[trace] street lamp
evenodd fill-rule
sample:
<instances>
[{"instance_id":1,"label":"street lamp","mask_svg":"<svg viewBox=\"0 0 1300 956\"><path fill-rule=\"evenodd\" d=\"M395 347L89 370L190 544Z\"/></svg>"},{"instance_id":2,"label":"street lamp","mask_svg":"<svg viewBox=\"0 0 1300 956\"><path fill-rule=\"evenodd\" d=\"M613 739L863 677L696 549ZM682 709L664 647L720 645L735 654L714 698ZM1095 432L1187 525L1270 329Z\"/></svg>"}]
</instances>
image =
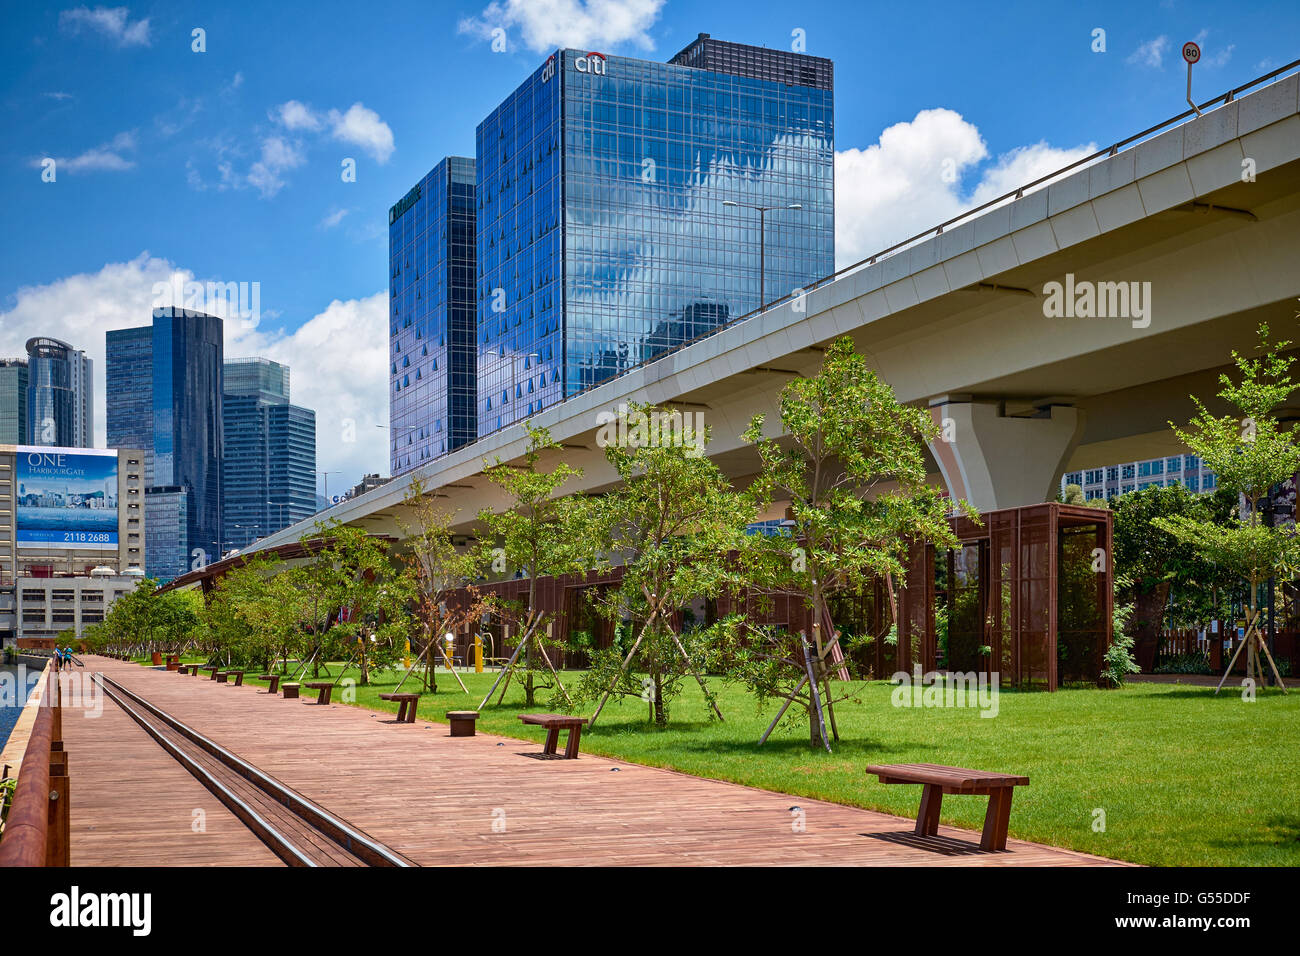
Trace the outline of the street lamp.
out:
<instances>
[{"instance_id":1,"label":"street lamp","mask_svg":"<svg viewBox=\"0 0 1300 956\"><path fill-rule=\"evenodd\" d=\"M330 506L328 491L328 475L333 474L341 474L341 471L327 471L317 470L315 473L323 478L324 484L324 496L326 500L326 509Z\"/></svg>"},{"instance_id":2,"label":"street lamp","mask_svg":"<svg viewBox=\"0 0 1300 956\"><path fill-rule=\"evenodd\" d=\"M760 216L760 288L759 307L760 311L765 304L765 215L767 211L782 210L802 210L802 203L793 203L781 206L761 206L729 200L722 200L722 206L740 207L758 211Z\"/></svg>"}]
</instances>

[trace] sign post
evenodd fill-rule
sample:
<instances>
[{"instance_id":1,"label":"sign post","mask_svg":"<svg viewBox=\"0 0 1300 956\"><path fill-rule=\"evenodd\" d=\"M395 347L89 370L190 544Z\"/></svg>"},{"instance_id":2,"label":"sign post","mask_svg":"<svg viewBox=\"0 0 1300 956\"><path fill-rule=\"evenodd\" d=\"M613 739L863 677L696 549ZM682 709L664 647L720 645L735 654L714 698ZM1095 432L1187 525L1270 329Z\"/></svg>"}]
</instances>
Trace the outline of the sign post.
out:
<instances>
[{"instance_id":1,"label":"sign post","mask_svg":"<svg viewBox=\"0 0 1300 956\"><path fill-rule=\"evenodd\" d=\"M1201 59L1201 51L1198 44L1192 41L1187 41L1182 48L1182 55L1187 64L1187 86L1186 99L1198 116L1202 115L1200 110L1193 101L1191 92L1192 84L1192 67Z\"/></svg>"}]
</instances>

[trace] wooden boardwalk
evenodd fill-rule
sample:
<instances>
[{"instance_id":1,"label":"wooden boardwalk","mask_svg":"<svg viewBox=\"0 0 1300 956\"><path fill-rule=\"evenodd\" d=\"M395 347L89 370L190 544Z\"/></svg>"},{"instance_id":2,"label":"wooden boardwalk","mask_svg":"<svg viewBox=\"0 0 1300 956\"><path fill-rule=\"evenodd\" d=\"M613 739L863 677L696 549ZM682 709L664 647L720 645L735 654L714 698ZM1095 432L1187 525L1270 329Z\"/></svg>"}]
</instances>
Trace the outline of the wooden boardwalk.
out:
<instances>
[{"instance_id":1,"label":"wooden boardwalk","mask_svg":"<svg viewBox=\"0 0 1300 956\"><path fill-rule=\"evenodd\" d=\"M237 865L282 866L281 861L186 770L125 713L91 687L90 674L117 662L85 657L86 667L76 668L63 677L63 733L70 769L71 829L70 861L72 866L155 865ZM78 695L87 690L85 702Z\"/></svg>"},{"instance_id":2,"label":"wooden boardwalk","mask_svg":"<svg viewBox=\"0 0 1300 956\"><path fill-rule=\"evenodd\" d=\"M327 707L270 696L261 687L229 685L89 656L82 674L98 670L420 865L835 865L880 866L1116 865L1100 857L1013 840L1003 854L979 851L979 833L942 826L937 837L914 837L913 820L587 755L573 761L538 761L539 744L491 735L451 739L446 725L424 721L397 725L392 714L337 703ZM143 731L105 699L102 718L89 719L67 710L63 728L72 763L72 851L74 865L280 864L276 859ZM191 833L192 809L206 810L207 834ZM791 806L804 810L806 832L793 832Z\"/></svg>"}]
</instances>

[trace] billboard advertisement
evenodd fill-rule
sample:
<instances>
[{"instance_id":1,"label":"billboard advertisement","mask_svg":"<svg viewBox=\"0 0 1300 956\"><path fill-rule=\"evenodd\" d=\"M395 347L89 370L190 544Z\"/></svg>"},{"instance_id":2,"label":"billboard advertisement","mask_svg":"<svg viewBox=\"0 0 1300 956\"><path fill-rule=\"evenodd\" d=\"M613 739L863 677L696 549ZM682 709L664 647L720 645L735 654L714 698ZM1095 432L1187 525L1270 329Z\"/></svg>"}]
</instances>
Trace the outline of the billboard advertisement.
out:
<instances>
[{"instance_id":1,"label":"billboard advertisement","mask_svg":"<svg viewBox=\"0 0 1300 956\"><path fill-rule=\"evenodd\" d=\"M52 447L18 446L16 456L17 512L16 535L18 548L43 551L61 549L116 551L118 547L118 461L116 450L79 449Z\"/></svg>"}]
</instances>

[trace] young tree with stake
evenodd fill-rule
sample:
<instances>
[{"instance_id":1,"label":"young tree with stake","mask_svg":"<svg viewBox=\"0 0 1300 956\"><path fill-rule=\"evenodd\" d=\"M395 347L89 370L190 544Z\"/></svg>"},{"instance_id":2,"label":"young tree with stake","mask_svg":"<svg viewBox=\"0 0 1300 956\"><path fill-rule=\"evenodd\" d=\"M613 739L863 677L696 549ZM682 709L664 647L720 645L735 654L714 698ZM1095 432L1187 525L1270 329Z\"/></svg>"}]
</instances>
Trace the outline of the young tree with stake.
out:
<instances>
[{"instance_id":1,"label":"young tree with stake","mask_svg":"<svg viewBox=\"0 0 1300 956\"><path fill-rule=\"evenodd\" d=\"M1214 416L1196 396L1191 396L1197 411L1186 429L1169 424L1176 434L1218 477L1219 486L1239 493L1241 504L1236 518L1224 524L1186 514L1154 519L1153 524L1201 554L1203 558L1246 579L1249 584L1246 635L1215 690L1220 690L1243 647L1246 651L1246 677L1264 684L1264 659L1285 694L1286 689L1263 636L1259 591L1262 584L1295 568L1300 559L1300 539L1293 528L1279 528L1260 519L1272 489L1300 471L1300 425L1283 426L1276 413L1300 387L1291 376L1295 355L1285 353L1290 341L1270 342L1268 325L1259 326L1257 358L1231 353L1241 381L1235 383L1227 373L1220 376L1219 398L1238 411L1237 415Z\"/></svg>"},{"instance_id":2,"label":"young tree with stake","mask_svg":"<svg viewBox=\"0 0 1300 956\"><path fill-rule=\"evenodd\" d=\"M808 713L810 744L830 748L822 706L830 711L831 731L835 733L831 676L840 670L829 604L831 596L856 590L876 577L885 580L896 624L897 618L893 582L901 578L910 543L923 541L947 548L957 544L946 515L950 506L975 516L965 501L950 502L926 480L925 443L938 437L938 430L927 410L898 404L889 385L874 374L847 335L831 344L817 376L788 382L780 395L780 437L764 438L764 418L756 416L746 434L762 458L762 471L753 489L766 502L789 501L788 524L792 536L754 537L742 554L752 581L768 594L802 597L811 613L812 635L794 634L745 624L748 639L737 643L738 673L760 697L785 698L784 710L792 704Z\"/></svg>"},{"instance_id":3,"label":"young tree with stake","mask_svg":"<svg viewBox=\"0 0 1300 956\"><path fill-rule=\"evenodd\" d=\"M535 706L539 657L566 703L572 703L541 640L554 615L538 609L537 581L541 577L588 570L596 560L588 528L585 498L559 495L560 488L583 472L560 460L549 472L538 467L543 454L562 451L545 428L535 428L525 421L529 442L520 466L499 459L485 466L484 475L504 491L509 506L499 513L486 508L478 515L484 534L488 570L495 575L522 572L529 582L527 605L519 609L501 608L503 614L513 616L517 637L516 650L480 706L484 707L503 680L502 699L522 656L522 679L527 707Z\"/></svg>"},{"instance_id":4,"label":"young tree with stake","mask_svg":"<svg viewBox=\"0 0 1300 956\"><path fill-rule=\"evenodd\" d=\"M605 666L594 666L583 686L583 696L605 690L590 723L594 724L611 693L648 697L656 726L667 725L670 703L686 673L693 675L718 720L723 717L702 676L702 662L684 644L674 622L678 612L697 598L737 587L741 583L733 556L754 513L752 499L733 490L730 480L703 453L709 434L694 434L694 426L678 412L634 404L620 413L632 426L620 422L617 434L628 436L626 441L606 445L605 452L621 479L619 487L601 498L596 505L601 543L625 563L622 583L606 603L610 614L628 613L638 626L637 636L621 662L616 652L604 655ZM627 680L630 667L646 675L642 688Z\"/></svg>"}]
</instances>

